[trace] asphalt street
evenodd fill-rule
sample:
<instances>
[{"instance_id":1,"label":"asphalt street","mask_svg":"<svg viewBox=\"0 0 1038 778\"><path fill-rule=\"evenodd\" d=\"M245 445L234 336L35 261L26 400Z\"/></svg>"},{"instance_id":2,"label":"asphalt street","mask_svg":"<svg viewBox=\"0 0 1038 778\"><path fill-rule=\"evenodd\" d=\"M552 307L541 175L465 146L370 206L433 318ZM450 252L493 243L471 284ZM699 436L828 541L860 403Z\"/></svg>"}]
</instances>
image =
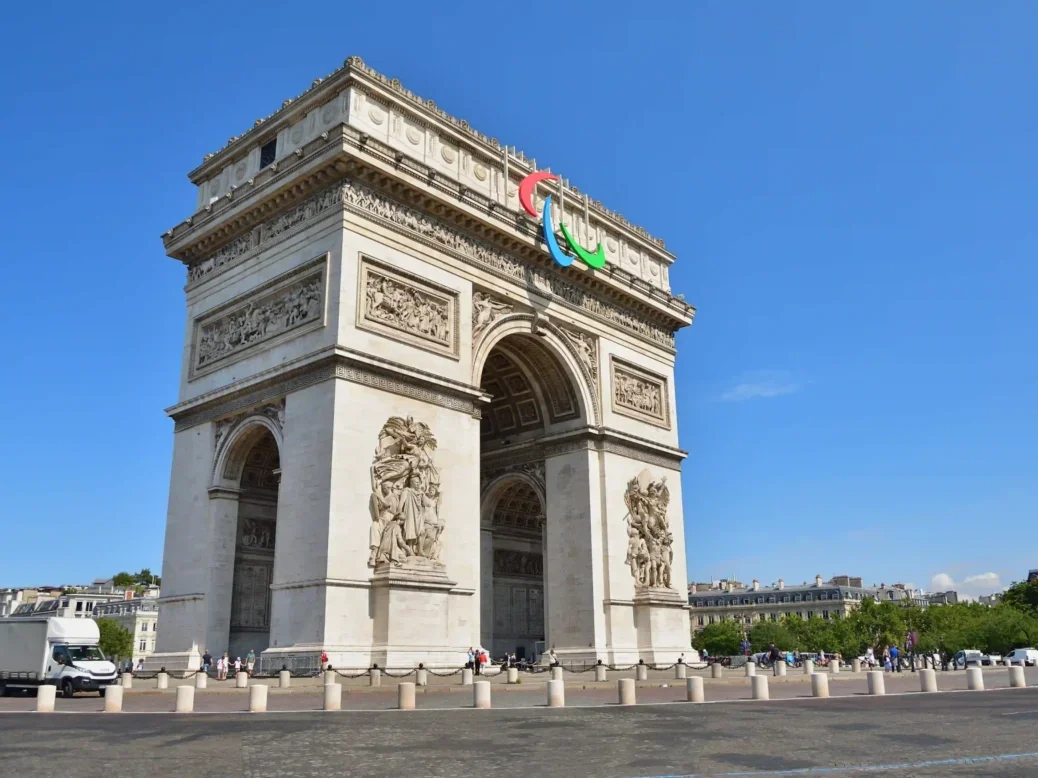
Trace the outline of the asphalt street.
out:
<instances>
[{"instance_id":1,"label":"asphalt street","mask_svg":"<svg viewBox=\"0 0 1038 778\"><path fill-rule=\"evenodd\" d=\"M674 703L554 709L538 708L317 712L203 715L12 713L0 716L0 776L245 776L250 777L337 776L552 777L611 776L634 778L665 776L860 776L869 775L981 777L1038 775L1038 688L1021 689L818 700L808 698L699 705Z\"/></svg>"}]
</instances>

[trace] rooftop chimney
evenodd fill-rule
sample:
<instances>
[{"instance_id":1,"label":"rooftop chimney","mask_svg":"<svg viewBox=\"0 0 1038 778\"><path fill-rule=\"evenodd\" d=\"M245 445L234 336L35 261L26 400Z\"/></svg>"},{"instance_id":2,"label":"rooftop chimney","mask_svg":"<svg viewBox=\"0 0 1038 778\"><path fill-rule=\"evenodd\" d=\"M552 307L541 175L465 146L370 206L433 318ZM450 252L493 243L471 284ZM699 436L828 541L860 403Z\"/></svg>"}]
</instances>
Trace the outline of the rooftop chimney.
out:
<instances>
[{"instance_id":1,"label":"rooftop chimney","mask_svg":"<svg viewBox=\"0 0 1038 778\"><path fill-rule=\"evenodd\" d=\"M820 588L823 584L823 580L821 575L816 575L815 578L815 586Z\"/></svg>"},{"instance_id":2,"label":"rooftop chimney","mask_svg":"<svg viewBox=\"0 0 1038 778\"><path fill-rule=\"evenodd\" d=\"M752 590L754 591L758 591L759 589L759 583L758 579L753 579L752 582Z\"/></svg>"},{"instance_id":3,"label":"rooftop chimney","mask_svg":"<svg viewBox=\"0 0 1038 778\"><path fill-rule=\"evenodd\" d=\"M784 580L780 578L778 581L777 587L780 591L784 589Z\"/></svg>"}]
</instances>

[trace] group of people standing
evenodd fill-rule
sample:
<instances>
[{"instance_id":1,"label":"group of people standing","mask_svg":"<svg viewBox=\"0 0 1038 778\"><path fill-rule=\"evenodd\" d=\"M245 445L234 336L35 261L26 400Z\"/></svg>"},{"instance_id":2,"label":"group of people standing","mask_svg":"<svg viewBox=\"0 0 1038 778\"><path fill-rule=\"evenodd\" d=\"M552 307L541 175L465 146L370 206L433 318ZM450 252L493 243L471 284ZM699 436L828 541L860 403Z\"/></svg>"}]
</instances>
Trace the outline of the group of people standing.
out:
<instances>
[{"instance_id":1,"label":"group of people standing","mask_svg":"<svg viewBox=\"0 0 1038 778\"><path fill-rule=\"evenodd\" d=\"M903 652L895 645L883 648L881 656L877 658L872 647L868 648L865 655L865 662L871 667L875 667L882 663L883 669L889 672L902 672L902 663L904 660Z\"/></svg>"},{"instance_id":2,"label":"group of people standing","mask_svg":"<svg viewBox=\"0 0 1038 778\"><path fill-rule=\"evenodd\" d=\"M254 650L250 649L244 661L240 656L231 660L226 652L214 662L211 653L206 649L202 657L200 671L208 675L214 669L216 673L216 680L226 680L232 668L235 675L244 669L251 678L255 667L256 657Z\"/></svg>"},{"instance_id":3,"label":"group of people standing","mask_svg":"<svg viewBox=\"0 0 1038 778\"><path fill-rule=\"evenodd\" d=\"M473 670L474 675L481 675L485 666L489 660L489 655L483 648L474 648L470 647L467 653L467 659L466 668Z\"/></svg>"}]
</instances>

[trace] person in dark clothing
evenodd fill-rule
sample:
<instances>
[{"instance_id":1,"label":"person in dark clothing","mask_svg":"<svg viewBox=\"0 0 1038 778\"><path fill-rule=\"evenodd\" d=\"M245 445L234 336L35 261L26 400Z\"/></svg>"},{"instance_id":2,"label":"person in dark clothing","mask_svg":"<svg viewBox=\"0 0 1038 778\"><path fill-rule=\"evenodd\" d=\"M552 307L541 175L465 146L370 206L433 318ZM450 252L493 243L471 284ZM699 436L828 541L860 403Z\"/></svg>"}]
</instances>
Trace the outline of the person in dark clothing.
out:
<instances>
[{"instance_id":1,"label":"person in dark clothing","mask_svg":"<svg viewBox=\"0 0 1038 778\"><path fill-rule=\"evenodd\" d=\"M780 653L775 644L773 642L769 644L768 654L768 658L773 670L773 675L778 675L777 668L780 661L782 661Z\"/></svg>"},{"instance_id":2,"label":"person in dark clothing","mask_svg":"<svg viewBox=\"0 0 1038 778\"><path fill-rule=\"evenodd\" d=\"M204 654L203 653L202 659L201 672L208 674L210 668L213 662L212 657L207 648Z\"/></svg>"}]
</instances>

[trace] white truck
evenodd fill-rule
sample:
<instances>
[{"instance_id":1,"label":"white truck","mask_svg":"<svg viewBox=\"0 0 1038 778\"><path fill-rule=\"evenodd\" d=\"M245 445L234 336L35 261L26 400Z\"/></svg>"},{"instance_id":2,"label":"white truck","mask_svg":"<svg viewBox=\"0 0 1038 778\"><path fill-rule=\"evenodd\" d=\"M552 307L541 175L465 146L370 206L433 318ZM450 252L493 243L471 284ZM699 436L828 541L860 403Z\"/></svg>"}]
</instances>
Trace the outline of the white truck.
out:
<instances>
[{"instance_id":1,"label":"white truck","mask_svg":"<svg viewBox=\"0 0 1038 778\"><path fill-rule=\"evenodd\" d=\"M28 616L22 617L0 618L0 697L7 693L7 689L32 689L45 684L56 685L63 697L70 698L76 691L93 691L103 696L107 687L118 682L115 664L106 660L99 646L100 632L97 623L91 619Z\"/></svg>"}]
</instances>

